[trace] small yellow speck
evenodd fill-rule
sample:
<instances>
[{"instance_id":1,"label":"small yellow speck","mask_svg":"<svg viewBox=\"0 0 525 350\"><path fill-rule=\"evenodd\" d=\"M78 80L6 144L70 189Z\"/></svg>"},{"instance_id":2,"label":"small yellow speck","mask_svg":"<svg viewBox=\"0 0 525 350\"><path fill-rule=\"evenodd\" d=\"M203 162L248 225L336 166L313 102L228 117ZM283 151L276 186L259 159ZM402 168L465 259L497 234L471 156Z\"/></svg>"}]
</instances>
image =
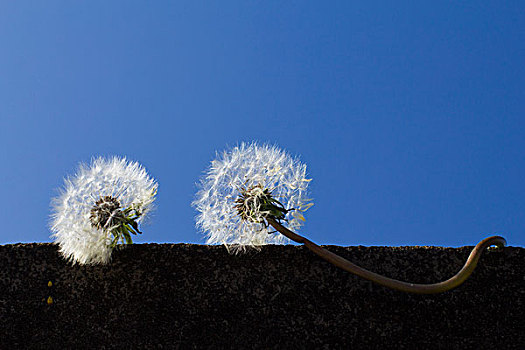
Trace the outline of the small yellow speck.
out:
<instances>
[{"instance_id":1,"label":"small yellow speck","mask_svg":"<svg viewBox=\"0 0 525 350\"><path fill-rule=\"evenodd\" d=\"M47 299L47 304L49 305L53 304L53 299L50 295Z\"/></svg>"},{"instance_id":2,"label":"small yellow speck","mask_svg":"<svg viewBox=\"0 0 525 350\"><path fill-rule=\"evenodd\" d=\"M47 287L52 287L53 285L52 281L49 281L47 285L49 286Z\"/></svg>"}]
</instances>

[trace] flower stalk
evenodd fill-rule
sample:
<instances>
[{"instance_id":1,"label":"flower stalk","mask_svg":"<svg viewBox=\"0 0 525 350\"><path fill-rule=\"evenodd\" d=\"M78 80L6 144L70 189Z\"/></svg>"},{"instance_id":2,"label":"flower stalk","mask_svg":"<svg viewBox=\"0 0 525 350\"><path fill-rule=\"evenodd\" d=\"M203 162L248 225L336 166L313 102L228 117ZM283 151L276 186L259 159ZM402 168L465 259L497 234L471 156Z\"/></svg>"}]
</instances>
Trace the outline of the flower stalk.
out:
<instances>
[{"instance_id":1,"label":"flower stalk","mask_svg":"<svg viewBox=\"0 0 525 350\"><path fill-rule=\"evenodd\" d=\"M304 237L293 232L280 224L275 218L268 216L266 219L269 224L282 234L293 241L304 245L310 250L322 258L336 266L344 270L380 285L393 289L409 293L424 294L433 294L445 292L461 285L472 273L476 267L482 253L485 249L491 246L496 246L502 249L506 244L506 240L500 236L492 236L484 239L477 244L471 252L466 262L459 272L450 278L444 281L432 284L417 284L405 282L383 276L365 269L323 248Z\"/></svg>"},{"instance_id":2,"label":"flower stalk","mask_svg":"<svg viewBox=\"0 0 525 350\"><path fill-rule=\"evenodd\" d=\"M483 251L490 246L504 247L506 243L505 238L498 236L488 237L477 244L471 253L462 269L452 277L444 281L432 284L417 284L400 281L367 270L321 247L313 242L283 226L281 222L289 211L279 201L272 197L272 192L259 184L248 188L241 188L235 207L238 214L243 220L261 224L265 227L271 226L280 233L292 241L305 245L308 249L327 261L344 270L383 286L404 292L420 294L433 294L445 292L462 284L473 272Z\"/></svg>"}]
</instances>

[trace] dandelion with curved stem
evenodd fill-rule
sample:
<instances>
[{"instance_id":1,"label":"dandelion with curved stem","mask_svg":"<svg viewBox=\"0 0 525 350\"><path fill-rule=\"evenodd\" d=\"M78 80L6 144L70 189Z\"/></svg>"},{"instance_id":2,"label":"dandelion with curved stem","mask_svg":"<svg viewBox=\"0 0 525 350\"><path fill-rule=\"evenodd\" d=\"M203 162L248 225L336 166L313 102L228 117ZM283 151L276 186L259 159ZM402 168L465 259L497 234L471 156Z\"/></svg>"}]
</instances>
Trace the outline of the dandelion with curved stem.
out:
<instances>
[{"instance_id":1,"label":"dandelion with curved stem","mask_svg":"<svg viewBox=\"0 0 525 350\"><path fill-rule=\"evenodd\" d=\"M147 173L143 167L137 162L129 162L125 158L113 157L108 159L102 158L93 159L90 166L81 164L76 175L65 180L65 188L57 198L53 199L53 210L51 228L55 241L60 247L60 251L65 258L81 264L88 264L107 263L110 259L112 251L119 244L133 244L132 235L141 234L138 226L152 209L158 185Z\"/></svg>"},{"instance_id":2,"label":"dandelion with curved stem","mask_svg":"<svg viewBox=\"0 0 525 350\"><path fill-rule=\"evenodd\" d=\"M193 204L200 213L197 217L197 225L208 234L207 244L222 243L229 248L233 243L236 251L243 250L245 246L253 246L270 243L281 243L286 240L280 239L269 230L270 226L290 240L304 245L317 255L338 267L383 286L406 292L422 294L440 293L455 288L464 282L474 270L482 252L490 246L502 247L506 245L505 239L497 235L484 239L475 246L462 269L456 275L445 281L432 284L415 284L392 279L367 270L321 247L291 230L297 230L304 219L302 213L313 204L305 197L309 179L306 179L306 166L276 147L260 146L254 143L248 145L244 143L228 152L224 152L221 158L214 160L207 174L201 183L201 187Z\"/></svg>"}]
</instances>

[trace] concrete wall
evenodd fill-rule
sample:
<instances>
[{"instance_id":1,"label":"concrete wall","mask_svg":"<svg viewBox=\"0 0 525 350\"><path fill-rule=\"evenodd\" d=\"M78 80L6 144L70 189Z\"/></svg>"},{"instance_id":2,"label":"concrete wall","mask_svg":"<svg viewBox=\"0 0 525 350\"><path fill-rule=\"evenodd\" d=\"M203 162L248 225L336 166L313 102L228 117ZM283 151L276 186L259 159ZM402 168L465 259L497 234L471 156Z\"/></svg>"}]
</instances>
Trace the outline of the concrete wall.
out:
<instances>
[{"instance_id":1,"label":"concrete wall","mask_svg":"<svg viewBox=\"0 0 525 350\"><path fill-rule=\"evenodd\" d=\"M476 271L464 285L445 294L426 296L405 294L378 286L336 268L321 260L302 246L267 246L243 255L229 255L222 246L151 244L129 246L115 252L112 263L106 266L73 266L62 259L53 244L20 244L0 246L0 349L33 348L267 348L286 349L305 348L320 349L343 348L444 349L525 349L524 286L525 249L512 247L484 253ZM332 247L331 250L362 266L395 278L422 283L436 282L448 278L460 268L469 254L470 248L404 247Z\"/></svg>"}]
</instances>

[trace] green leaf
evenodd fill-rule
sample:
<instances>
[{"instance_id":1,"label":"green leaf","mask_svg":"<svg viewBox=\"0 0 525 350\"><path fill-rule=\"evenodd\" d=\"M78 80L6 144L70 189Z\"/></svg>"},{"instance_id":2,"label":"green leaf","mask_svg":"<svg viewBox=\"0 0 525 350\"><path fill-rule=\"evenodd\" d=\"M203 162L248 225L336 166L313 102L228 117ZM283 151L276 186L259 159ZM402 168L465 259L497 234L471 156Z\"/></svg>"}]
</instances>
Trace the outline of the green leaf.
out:
<instances>
[{"instance_id":1,"label":"green leaf","mask_svg":"<svg viewBox=\"0 0 525 350\"><path fill-rule=\"evenodd\" d=\"M138 225L136 221L134 220L129 219L128 222L129 225L137 232L135 233L142 234L142 232L138 229Z\"/></svg>"},{"instance_id":2,"label":"green leaf","mask_svg":"<svg viewBox=\"0 0 525 350\"><path fill-rule=\"evenodd\" d=\"M133 244L133 243L130 233L126 230L123 234L123 235L125 239L126 244Z\"/></svg>"}]
</instances>

